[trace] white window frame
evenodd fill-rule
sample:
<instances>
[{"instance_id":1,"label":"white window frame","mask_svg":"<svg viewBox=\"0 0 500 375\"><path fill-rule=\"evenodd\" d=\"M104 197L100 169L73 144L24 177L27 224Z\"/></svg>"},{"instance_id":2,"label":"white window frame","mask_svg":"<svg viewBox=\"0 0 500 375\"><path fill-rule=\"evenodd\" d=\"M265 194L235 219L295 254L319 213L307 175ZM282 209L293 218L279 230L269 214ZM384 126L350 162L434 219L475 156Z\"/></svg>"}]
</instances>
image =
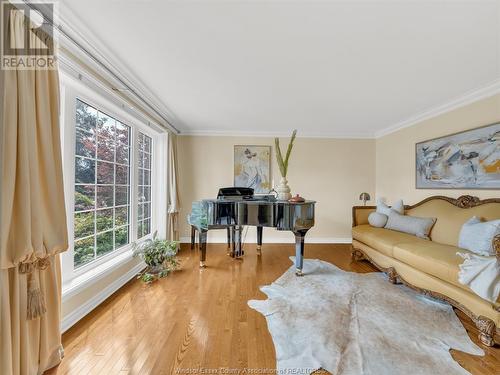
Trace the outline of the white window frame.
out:
<instances>
[{"instance_id":1,"label":"white window frame","mask_svg":"<svg viewBox=\"0 0 500 375\"><path fill-rule=\"evenodd\" d=\"M61 90L61 133L63 164L64 187L67 217L68 237L69 248L61 257L63 284L63 290L75 280L80 279L88 279L84 275L95 273L96 269L105 272L132 258L133 243L141 242L152 237L156 230L161 238L166 236L166 202L167 190L166 177L167 133L156 130L140 121L120 107L118 99L110 97L105 97L102 93L92 89L70 75L60 72ZM102 256L78 268L74 269L74 203L75 181L75 150L76 102L77 98L82 101L123 123L130 126L130 166L129 175L130 181L129 244ZM139 131L151 137L152 141L151 186L151 200L156 203L151 205L151 233L137 241L137 214L138 208L137 187L138 159L137 136Z\"/></svg>"}]
</instances>

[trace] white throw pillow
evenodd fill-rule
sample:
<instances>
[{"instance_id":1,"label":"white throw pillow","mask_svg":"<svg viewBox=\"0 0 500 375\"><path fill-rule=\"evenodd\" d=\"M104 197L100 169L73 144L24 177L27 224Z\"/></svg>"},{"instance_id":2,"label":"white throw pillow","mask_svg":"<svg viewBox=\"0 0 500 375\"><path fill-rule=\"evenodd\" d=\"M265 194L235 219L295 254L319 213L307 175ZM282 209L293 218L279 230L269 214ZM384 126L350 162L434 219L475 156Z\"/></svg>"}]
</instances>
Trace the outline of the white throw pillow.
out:
<instances>
[{"instance_id":1,"label":"white throw pillow","mask_svg":"<svg viewBox=\"0 0 500 375\"><path fill-rule=\"evenodd\" d=\"M418 217L401 215L393 210L389 214L387 223L385 228L402 232L415 235L418 237L425 239L429 239L429 234L432 227L436 221L436 218L424 218Z\"/></svg>"},{"instance_id":2,"label":"white throw pillow","mask_svg":"<svg viewBox=\"0 0 500 375\"><path fill-rule=\"evenodd\" d=\"M486 256L495 255L495 250L492 245L493 238L500 233L500 220L495 220L483 222L477 217L474 216L465 223L463 225L459 237L459 247L466 249L477 254Z\"/></svg>"},{"instance_id":3,"label":"white throw pillow","mask_svg":"<svg viewBox=\"0 0 500 375\"><path fill-rule=\"evenodd\" d=\"M368 221L371 226L375 227L382 228L386 225L388 218L388 216L384 214L377 212L372 212L368 217Z\"/></svg>"},{"instance_id":4,"label":"white throw pillow","mask_svg":"<svg viewBox=\"0 0 500 375\"><path fill-rule=\"evenodd\" d=\"M387 216L388 216L391 211L391 210L395 211L400 214L404 214L404 207L403 200L401 200L401 199L397 201L390 207L385 203L379 199L377 202L377 205L376 212L383 214Z\"/></svg>"}]
</instances>

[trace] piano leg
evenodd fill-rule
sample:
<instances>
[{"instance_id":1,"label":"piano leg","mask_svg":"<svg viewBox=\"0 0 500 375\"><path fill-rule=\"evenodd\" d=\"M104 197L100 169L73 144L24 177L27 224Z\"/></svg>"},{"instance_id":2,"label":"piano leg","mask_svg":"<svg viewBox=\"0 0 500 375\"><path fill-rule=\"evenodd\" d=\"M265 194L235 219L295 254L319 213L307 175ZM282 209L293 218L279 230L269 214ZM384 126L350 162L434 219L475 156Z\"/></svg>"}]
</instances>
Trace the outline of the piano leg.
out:
<instances>
[{"instance_id":1,"label":"piano leg","mask_svg":"<svg viewBox=\"0 0 500 375\"><path fill-rule=\"evenodd\" d=\"M233 225L231 228L231 246L230 250L228 254L229 256L234 257L235 251L236 251L235 238L235 228Z\"/></svg>"},{"instance_id":2,"label":"piano leg","mask_svg":"<svg viewBox=\"0 0 500 375\"><path fill-rule=\"evenodd\" d=\"M191 226L191 250L194 249L195 241L196 232L196 228L195 226Z\"/></svg>"},{"instance_id":3,"label":"piano leg","mask_svg":"<svg viewBox=\"0 0 500 375\"><path fill-rule=\"evenodd\" d=\"M227 227L227 255L230 255L231 253L232 242L231 239L231 234L232 230L231 227Z\"/></svg>"},{"instance_id":4,"label":"piano leg","mask_svg":"<svg viewBox=\"0 0 500 375\"><path fill-rule=\"evenodd\" d=\"M307 232L307 229L305 230L294 231L294 233L296 241L296 256L295 260L296 272L296 276L302 276L304 275L302 271L303 267L304 245L305 236Z\"/></svg>"},{"instance_id":5,"label":"piano leg","mask_svg":"<svg viewBox=\"0 0 500 375\"><path fill-rule=\"evenodd\" d=\"M234 233L233 231L234 237L233 236L234 246L234 257L237 258L241 257L244 253L242 249L242 231L243 227L238 225L234 227Z\"/></svg>"},{"instance_id":6,"label":"piano leg","mask_svg":"<svg viewBox=\"0 0 500 375\"><path fill-rule=\"evenodd\" d=\"M257 226L257 254L259 257L262 253L261 251L262 245L263 227L261 226Z\"/></svg>"},{"instance_id":7,"label":"piano leg","mask_svg":"<svg viewBox=\"0 0 500 375\"><path fill-rule=\"evenodd\" d=\"M206 262L206 256L207 236L207 231L203 230L199 230L199 237L200 257L200 268L202 268L206 267L205 260Z\"/></svg>"}]
</instances>

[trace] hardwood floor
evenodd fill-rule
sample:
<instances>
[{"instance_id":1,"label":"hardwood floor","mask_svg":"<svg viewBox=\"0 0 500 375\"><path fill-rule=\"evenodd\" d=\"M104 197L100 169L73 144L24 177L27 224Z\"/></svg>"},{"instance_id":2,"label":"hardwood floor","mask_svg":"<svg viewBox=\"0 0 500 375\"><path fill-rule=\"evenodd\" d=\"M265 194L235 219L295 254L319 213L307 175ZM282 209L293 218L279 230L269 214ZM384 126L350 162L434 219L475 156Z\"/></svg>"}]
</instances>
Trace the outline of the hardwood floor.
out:
<instances>
[{"instance_id":1,"label":"hardwood floor","mask_svg":"<svg viewBox=\"0 0 500 375\"><path fill-rule=\"evenodd\" d=\"M188 374L203 373L195 369L204 369L204 374L236 374L238 369L260 369L259 374L272 373L275 368L275 354L273 344L264 317L246 306L249 299L265 299L266 297L258 288L275 280L292 264L288 258L294 251L293 245L265 244L261 258L257 257L254 245L245 245L245 256L243 260L234 260L226 255L226 245L207 245L207 269L198 269L198 252L184 247L180 254L183 269L149 286L135 279L131 281L63 335L65 357L59 366L46 374ZM375 270L368 262L351 263L349 245L327 245L307 244L306 249L306 258L317 258L331 262L345 270L360 272L371 272ZM487 354L482 358L459 352L452 352L453 357L465 368L473 374L500 374L500 348L483 348ZM477 331L468 318L459 312L460 318L474 342L478 343ZM227 368L227 372L209 370Z\"/></svg>"}]
</instances>

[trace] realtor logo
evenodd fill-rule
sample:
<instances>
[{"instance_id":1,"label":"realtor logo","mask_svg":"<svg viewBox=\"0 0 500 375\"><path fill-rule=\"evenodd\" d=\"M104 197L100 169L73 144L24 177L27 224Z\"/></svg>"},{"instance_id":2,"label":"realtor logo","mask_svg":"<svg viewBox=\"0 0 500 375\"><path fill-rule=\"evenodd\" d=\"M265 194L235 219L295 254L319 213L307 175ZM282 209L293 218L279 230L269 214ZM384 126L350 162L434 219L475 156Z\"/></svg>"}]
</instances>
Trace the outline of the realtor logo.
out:
<instances>
[{"instance_id":1,"label":"realtor logo","mask_svg":"<svg viewBox=\"0 0 500 375\"><path fill-rule=\"evenodd\" d=\"M1 0L0 17L1 15L1 38L0 65L1 69L10 70L10 69L23 70L55 69L56 51L54 39L55 35L52 20L53 20L55 3L51 2L32 2L28 4L22 1L7 1ZM36 5L36 9L31 7Z\"/></svg>"}]
</instances>

